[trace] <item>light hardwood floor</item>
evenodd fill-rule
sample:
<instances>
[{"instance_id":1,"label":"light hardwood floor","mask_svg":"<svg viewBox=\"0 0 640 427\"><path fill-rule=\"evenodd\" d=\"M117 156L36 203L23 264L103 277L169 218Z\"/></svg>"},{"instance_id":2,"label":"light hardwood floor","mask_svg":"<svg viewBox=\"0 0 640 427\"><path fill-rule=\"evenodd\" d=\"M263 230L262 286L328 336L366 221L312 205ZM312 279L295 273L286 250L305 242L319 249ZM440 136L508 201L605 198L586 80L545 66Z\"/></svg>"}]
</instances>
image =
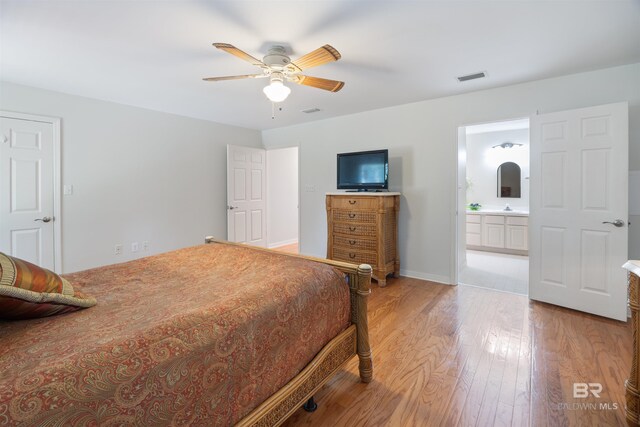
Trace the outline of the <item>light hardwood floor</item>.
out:
<instances>
[{"instance_id":1,"label":"light hardwood floor","mask_svg":"<svg viewBox=\"0 0 640 427\"><path fill-rule=\"evenodd\" d=\"M631 362L632 333L629 325L541 303L532 303L524 296L460 285L455 287L406 278L389 279L387 287L379 288L374 282L369 305L370 335L374 359L374 381L369 384L360 383L357 373L357 357L351 361L314 396L319 406L314 414L299 410L287 421L286 426L489 426L624 425L624 384ZM601 396L582 399L573 397L574 383L602 383Z\"/></svg>"},{"instance_id":2,"label":"light hardwood floor","mask_svg":"<svg viewBox=\"0 0 640 427\"><path fill-rule=\"evenodd\" d=\"M293 243L295 244L286 245L273 248L274 250L288 253L292 253L297 254L299 253L298 244L299 243Z\"/></svg>"}]
</instances>

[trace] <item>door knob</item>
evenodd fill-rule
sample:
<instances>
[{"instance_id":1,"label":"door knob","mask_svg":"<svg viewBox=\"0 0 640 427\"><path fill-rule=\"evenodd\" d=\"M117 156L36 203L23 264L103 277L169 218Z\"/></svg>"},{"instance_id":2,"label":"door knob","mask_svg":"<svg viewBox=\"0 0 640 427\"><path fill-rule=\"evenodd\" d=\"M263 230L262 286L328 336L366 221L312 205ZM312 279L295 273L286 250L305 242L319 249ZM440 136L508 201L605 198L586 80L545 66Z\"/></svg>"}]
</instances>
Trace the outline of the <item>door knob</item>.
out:
<instances>
[{"instance_id":1,"label":"door knob","mask_svg":"<svg viewBox=\"0 0 640 427\"><path fill-rule=\"evenodd\" d=\"M45 223L51 222L50 221L54 218L46 216L45 217L36 219L33 221L41 221Z\"/></svg>"},{"instance_id":2,"label":"door knob","mask_svg":"<svg viewBox=\"0 0 640 427\"><path fill-rule=\"evenodd\" d=\"M233 206L227 206L229 210L237 209L239 207Z\"/></svg>"},{"instance_id":3,"label":"door knob","mask_svg":"<svg viewBox=\"0 0 640 427\"><path fill-rule=\"evenodd\" d=\"M624 225L624 221L620 219L616 219L616 220L612 222L606 221L601 222L604 224L611 224L615 226L616 227L623 227Z\"/></svg>"}]
</instances>

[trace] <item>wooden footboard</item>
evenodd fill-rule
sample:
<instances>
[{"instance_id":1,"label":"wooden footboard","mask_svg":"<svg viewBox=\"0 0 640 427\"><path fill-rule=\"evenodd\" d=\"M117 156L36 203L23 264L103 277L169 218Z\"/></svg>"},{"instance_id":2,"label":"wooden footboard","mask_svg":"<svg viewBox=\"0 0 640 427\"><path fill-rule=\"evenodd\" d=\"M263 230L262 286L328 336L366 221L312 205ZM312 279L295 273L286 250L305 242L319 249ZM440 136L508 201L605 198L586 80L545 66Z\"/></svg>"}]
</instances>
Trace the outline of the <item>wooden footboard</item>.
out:
<instances>
[{"instance_id":1,"label":"wooden footboard","mask_svg":"<svg viewBox=\"0 0 640 427\"><path fill-rule=\"evenodd\" d=\"M640 426L640 277L640 261L629 261L623 266L629 271L628 296L629 294L628 302L631 313L631 322L633 334L632 365L630 371L630 377L625 381L626 399L626 418L629 426Z\"/></svg>"},{"instance_id":2,"label":"wooden footboard","mask_svg":"<svg viewBox=\"0 0 640 427\"><path fill-rule=\"evenodd\" d=\"M351 326L327 344L318 354L309 365L286 385L259 406L239 422L238 426L272 426L281 424L296 410L320 389L325 382L347 361L357 353L359 360L359 371L361 380L366 383L371 382L373 373L372 355L369 342L367 311L367 298L370 294L371 268L368 264L355 265L343 262L294 254L281 254L331 265L344 273L350 289L351 309ZM234 245L240 244L218 240L212 237L207 237L204 242ZM263 248L255 248L256 250L272 252L272 250Z\"/></svg>"}]
</instances>

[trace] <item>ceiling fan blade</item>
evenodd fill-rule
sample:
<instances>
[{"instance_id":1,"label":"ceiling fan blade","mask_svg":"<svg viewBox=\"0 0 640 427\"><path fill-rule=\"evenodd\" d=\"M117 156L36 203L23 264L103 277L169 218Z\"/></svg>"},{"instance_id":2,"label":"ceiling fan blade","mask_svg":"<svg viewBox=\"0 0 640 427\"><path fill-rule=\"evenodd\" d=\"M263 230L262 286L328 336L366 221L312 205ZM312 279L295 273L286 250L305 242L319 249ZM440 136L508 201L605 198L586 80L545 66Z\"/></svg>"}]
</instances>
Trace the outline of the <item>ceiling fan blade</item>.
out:
<instances>
[{"instance_id":1,"label":"ceiling fan blade","mask_svg":"<svg viewBox=\"0 0 640 427\"><path fill-rule=\"evenodd\" d=\"M213 46L221 50L223 50L231 54L252 64L260 67L267 66L263 62L257 59L243 51L230 44L224 43L213 43Z\"/></svg>"},{"instance_id":2,"label":"ceiling fan blade","mask_svg":"<svg viewBox=\"0 0 640 427\"><path fill-rule=\"evenodd\" d=\"M269 77L265 74L252 74L248 75L243 75L229 76L213 77L203 78L204 81L223 81L230 80L249 79L264 78Z\"/></svg>"},{"instance_id":3,"label":"ceiling fan blade","mask_svg":"<svg viewBox=\"0 0 640 427\"><path fill-rule=\"evenodd\" d=\"M334 48L327 44L299 58L291 63L292 64L301 71L310 68L322 65L331 62L339 60L341 58L341 54Z\"/></svg>"},{"instance_id":4,"label":"ceiling fan blade","mask_svg":"<svg viewBox=\"0 0 640 427\"><path fill-rule=\"evenodd\" d=\"M295 78L296 83L321 89L329 91L334 92L341 90L344 85L344 82L333 80L308 76L300 75Z\"/></svg>"}]
</instances>

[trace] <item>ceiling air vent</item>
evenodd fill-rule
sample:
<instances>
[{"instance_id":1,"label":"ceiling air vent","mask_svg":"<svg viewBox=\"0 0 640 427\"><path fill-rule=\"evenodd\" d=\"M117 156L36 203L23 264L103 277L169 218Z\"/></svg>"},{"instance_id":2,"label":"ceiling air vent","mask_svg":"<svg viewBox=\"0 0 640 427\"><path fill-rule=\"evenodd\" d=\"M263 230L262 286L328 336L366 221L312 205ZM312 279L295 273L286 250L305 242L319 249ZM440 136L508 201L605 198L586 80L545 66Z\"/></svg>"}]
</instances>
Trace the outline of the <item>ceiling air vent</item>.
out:
<instances>
[{"instance_id":1,"label":"ceiling air vent","mask_svg":"<svg viewBox=\"0 0 640 427\"><path fill-rule=\"evenodd\" d=\"M457 77L458 81L461 82L482 78L486 77L486 76L485 72L480 72L476 73Z\"/></svg>"},{"instance_id":2,"label":"ceiling air vent","mask_svg":"<svg viewBox=\"0 0 640 427\"><path fill-rule=\"evenodd\" d=\"M302 110L302 112L308 114L315 113L321 111L319 108L309 108L311 109Z\"/></svg>"}]
</instances>

